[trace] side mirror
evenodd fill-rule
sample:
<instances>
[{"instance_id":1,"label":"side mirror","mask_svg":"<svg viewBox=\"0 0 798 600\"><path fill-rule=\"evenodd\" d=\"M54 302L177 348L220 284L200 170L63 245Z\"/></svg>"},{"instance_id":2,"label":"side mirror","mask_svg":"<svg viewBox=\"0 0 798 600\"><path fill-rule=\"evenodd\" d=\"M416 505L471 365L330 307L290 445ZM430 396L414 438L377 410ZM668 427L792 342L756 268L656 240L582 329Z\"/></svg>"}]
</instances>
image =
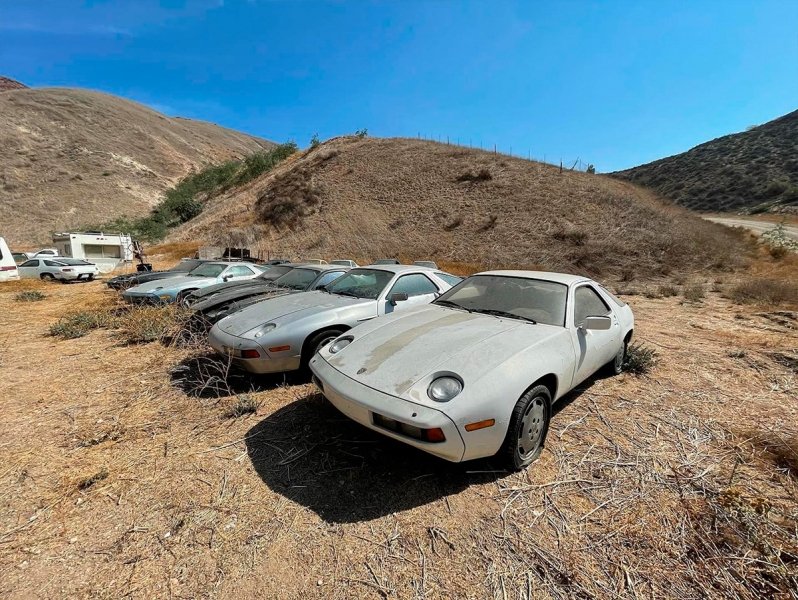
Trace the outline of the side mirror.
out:
<instances>
[{"instance_id":1,"label":"side mirror","mask_svg":"<svg viewBox=\"0 0 798 600\"><path fill-rule=\"evenodd\" d=\"M407 301L409 297L407 293L395 293L390 295L389 301L392 305L396 305L399 302L403 301Z\"/></svg>"},{"instance_id":2,"label":"side mirror","mask_svg":"<svg viewBox=\"0 0 798 600\"><path fill-rule=\"evenodd\" d=\"M227 275L223 277L223 282L225 282L225 283L229 281L230 277L231 276Z\"/></svg>"},{"instance_id":3,"label":"side mirror","mask_svg":"<svg viewBox=\"0 0 798 600\"><path fill-rule=\"evenodd\" d=\"M611 327L611 318L608 316L588 316L583 322L580 328L587 330L609 330Z\"/></svg>"}]
</instances>

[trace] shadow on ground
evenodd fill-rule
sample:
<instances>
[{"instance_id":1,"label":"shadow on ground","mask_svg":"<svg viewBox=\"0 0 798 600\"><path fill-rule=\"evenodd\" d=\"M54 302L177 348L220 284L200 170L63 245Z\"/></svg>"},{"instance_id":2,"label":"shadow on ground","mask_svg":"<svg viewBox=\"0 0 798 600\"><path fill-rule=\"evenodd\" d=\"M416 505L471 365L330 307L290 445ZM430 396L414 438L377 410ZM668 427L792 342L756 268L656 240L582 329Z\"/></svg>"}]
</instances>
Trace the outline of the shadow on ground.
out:
<instances>
[{"instance_id":1,"label":"shadow on ground","mask_svg":"<svg viewBox=\"0 0 798 600\"><path fill-rule=\"evenodd\" d=\"M185 394L196 398L209 399L225 397L237 394L265 391L284 385L307 383L310 376L298 373L292 373L268 375L254 375L233 367L230 363L211 352L186 358L178 363L170 372L171 384Z\"/></svg>"},{"instance_id":2,"label":"shadow on ground","mask_svg":"<svg viewBox=\"0 0 798 600\"><path fill-rule=\"evenodd\" d=\"M471 485L490 482L510 474L493 460L486 459L459 464L446 462L374 432L346 418L319 394L312 394L281 408L247 431L246 442L248 455L257 473L267 486L277 493L314 511L326 521L341 523L365 521L430 503L459 492ZM590 380L558 402L554 416L590 387L596 380Z\"/></svg>"}]
</instances>

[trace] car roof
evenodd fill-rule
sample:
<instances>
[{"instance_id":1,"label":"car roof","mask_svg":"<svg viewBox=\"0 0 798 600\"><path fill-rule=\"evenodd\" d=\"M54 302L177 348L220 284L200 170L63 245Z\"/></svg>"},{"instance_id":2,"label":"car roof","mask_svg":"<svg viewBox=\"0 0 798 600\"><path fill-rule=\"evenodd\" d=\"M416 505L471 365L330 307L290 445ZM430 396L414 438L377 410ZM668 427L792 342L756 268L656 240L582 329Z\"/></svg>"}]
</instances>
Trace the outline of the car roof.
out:
<instances>
[{"instance_id":1,"label":"car roof","mask_svg":"<svg viewBox=\"0 0 798 600\"><path fill-rule=\"evenodd\" d=\"M206 261L212 264L219 264L227 266L240 265L249 265L253 266L256 264L246 261L237 261L215 260L210 261Z\"/></svg>"},{"instance_id":2,"label":"car roof","mask_svg":"<svg viewBox=\"0 0 798 600\"><path fill-rule=\"evenodd\" d=\"M571 286L570 285L591 280L585 276L552 272L520 270L496 270L494 271L487 271L474 274L477 275L488 275L509 276L544 280Z\"/></svg>"},{"instance_id":3,"label":"car roof","mask_svg":"<svg viewBox=\"0 0 798 600\"><path fill-rule=\"evenodd\" d=\"M433 272L439 270L434 268L415 265L387 264L381 264L379 265L368 265L355 268L351 270L367 269L388 271L397 274L409 272Z\"/></svg>"},{"instance_id":4,"label":"car roof","mask_svg":"<svg viewBox=\"0 0 798 600\"><path fill-rule=\"evenodd\" d=\"M301 264L279 265L276 266L290 266L294 268L299 268L317 271L320 272L330 270L339 270L349 268L344 265L326 264L322 264L310 263L308 264Z\"/></svg>"}]
</instances>

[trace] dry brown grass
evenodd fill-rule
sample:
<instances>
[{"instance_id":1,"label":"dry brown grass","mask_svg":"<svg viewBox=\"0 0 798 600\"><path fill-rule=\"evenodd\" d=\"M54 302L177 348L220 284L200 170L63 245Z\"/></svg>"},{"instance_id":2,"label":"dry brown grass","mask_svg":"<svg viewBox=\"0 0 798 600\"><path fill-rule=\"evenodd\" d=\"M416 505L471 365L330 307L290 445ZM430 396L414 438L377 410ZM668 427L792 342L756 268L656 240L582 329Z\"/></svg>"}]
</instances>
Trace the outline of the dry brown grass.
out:
<instances>
[{"instance_id":1,"label":"dry brown grass","mask_svg":"<svg viewBox=\"0 0 798 600\"><path fill-rule=\"evenodd\" d=\"M212 201L201 215L174 232L172 240L215 240L232 227L246 230L274 255L297 258L311 254L327 257L365 257L365 264L378 257L403 255L413 259L432 259L441 262L479 263L489 268L506 265L583 273L608 278L665 276L671 273L739 268L753 244L747 234L701 220L684 210L665 204L648 191L611 178L557 169L549 165L429 142L404 139L336 138L298 156L269 175ZM479 173L486 168L492 178L462 182L463 173Z\"/></svg>"},{"instance_id":2,"label":"dry brown grass","mask_svg":"<svg viewBox=\"0 0 798 600\"><path fill-rule=\"evenodd\" d=\"M98 329L77 340L63 341L45 335L50 323L78 308L114 305L115 295L98 283L48 287L45 301L22 305L13 299L18 290L0 286L0 396L5 400L0 417L0 594L19 596L30 590L43 597L213 597L350 598L354 597L639 598L792 598L796 587L798 480L795 475L798 404L794 343L798 316L784 311L751 311L710 293L701 305L681 306L679 298L630 298L637 318L636 339L657 350L657 363L649 375L592 380L559 404L542 458L524 473L506 474L488 460L459 466L441 462L361 429L335 412L301 378L243 378L200 350L158 344L124 345L115 330ZM226 420L244 394L257 410Z\"/></svg>"},{"instance_id":3,"label":"dry brown grass","mask_svg":"<svg viewBox=\"0 0 798 600\"><path fill-rule=\"evenodd\" d=\"M123 215L134 217L144 214L161 199L161 194L193 169L250 154L271 143L204 122L166 117L146 107L124 99L87 90L38 88L10 91L0 94L0 162L6 166L0 178L0 210L4 214L3 233L10 245L50 243L50 231L62 231L93 223L102 223ZM59 210L52 210L52 199L57 199Z\"/></svg>"}]
</instances>

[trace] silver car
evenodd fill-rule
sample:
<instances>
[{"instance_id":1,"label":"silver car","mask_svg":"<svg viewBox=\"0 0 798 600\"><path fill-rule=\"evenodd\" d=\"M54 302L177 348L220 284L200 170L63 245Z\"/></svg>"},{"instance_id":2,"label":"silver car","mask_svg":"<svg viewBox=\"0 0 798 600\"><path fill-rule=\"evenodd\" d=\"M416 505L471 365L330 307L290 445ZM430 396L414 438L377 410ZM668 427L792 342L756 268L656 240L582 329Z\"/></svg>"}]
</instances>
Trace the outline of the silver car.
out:
<instances>
[{"instance_id":1,"label":"silver car","mask_svg":"<svg viewBox=\"0 0 798 600\"><path fill-rule=\"evenodd\" d=\"M353 269L327 286L324 290L283 296L259 302L220 320L210 331L209 343L219 354L229 357L233 363L253 373L268 373L290 371L304 368L317 350L346 331L365 321L390 313L429 303L458 282L460 278L428 268L404 265L386 265Z\"/></svg>"},{"instance_id":2,"label":"silver car","mask_svg":"<svg viewBox=\"0 0 798 600\"><path fill-rule=\"evenodd\" d=\"M99 275L99 268L94 264L81 260L61 257L51 258L47 255L43 255L33 258L17 266L21 278L38 278L51 281L58 280L64 282L76 280L83 280L90 281Z\"/></svg>"}]
</instances>

